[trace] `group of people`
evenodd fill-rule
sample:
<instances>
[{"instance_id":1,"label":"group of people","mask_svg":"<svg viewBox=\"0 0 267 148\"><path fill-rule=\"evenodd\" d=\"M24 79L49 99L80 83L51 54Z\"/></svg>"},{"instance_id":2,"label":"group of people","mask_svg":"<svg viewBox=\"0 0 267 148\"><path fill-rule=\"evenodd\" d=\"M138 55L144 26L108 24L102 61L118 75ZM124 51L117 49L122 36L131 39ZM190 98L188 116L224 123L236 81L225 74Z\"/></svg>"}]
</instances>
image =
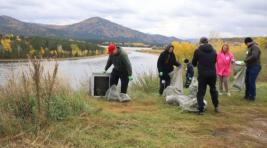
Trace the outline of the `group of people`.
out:
<instances>
[{"instance_id":1,"label":"group of people","mask_svg":"<svg viewBox=\"0 0 267 148\"><path fill-rule=\"evenodd\" d=\"M215 108L215 112L219 112L219 103L218 96L223 94L223 89L228 96L232 96L229 90L228 82L231 75L231 65L235 63L235 59L233 54L230 50L229 44L224 44L221 50L217 53L206 37L202 37L199 42L199 47L195 50L192 61L185 59L184 62L187 66L186 67L186 78L185 87L188 88L194 76L194 67L197 67L198 71L198 87L197 98L199 113L201 116L204 112L204 97L206 93L207 86L209 85L212 102ZM111 65L114 65L111 75L110 81L110 85L117 85L120 78L121 81L121 93L127 93L128 85L129 81L133 80L132 73L132 69L130 61L126 52L122 50L122 48L118 47L114 44L110 44L108 47L109 58L105 67L105 71L107 71ZM256 95L256 80L258 75L261 70L261 64L260 60L261 56L261 51L257 44L253 40L252 38L248 37L244 39L244 42L248 48L246 57L243 62L246 66L246 70L245 85L246 87L244 99L251 101L255 101ZM165 88L169 86L171 82L170 73L174 70L174 66L181 67L181 63L179 63L175 56L174 51L174 45L168 45L164 51L160 55L157 62L157 66L160 79L160 85L159 94L162 95ZM219 80L219 93L216 87L217 77Z\"/></svg>"}]
</instances>

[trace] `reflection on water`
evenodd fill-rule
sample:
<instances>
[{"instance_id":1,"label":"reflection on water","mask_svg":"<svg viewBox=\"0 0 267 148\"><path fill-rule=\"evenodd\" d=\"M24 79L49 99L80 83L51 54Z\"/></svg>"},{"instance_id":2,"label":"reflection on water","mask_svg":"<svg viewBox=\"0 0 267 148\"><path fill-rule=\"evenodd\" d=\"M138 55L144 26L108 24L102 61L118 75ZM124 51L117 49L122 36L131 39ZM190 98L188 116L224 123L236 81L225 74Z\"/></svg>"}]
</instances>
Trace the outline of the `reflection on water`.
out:
<instances>
[{"instance_id":1,"label":"reflection on water","mask_svg":"<svg viewBox=\"0 0 267 148\"><path fill-rule=\"evenodd\" d=\"M85 59L75 60L71 60L59 61L59 75L62 77L67 78L72 85L72 86L76 88L80 86L81 83L86 82L90 77L93 71L94 72L103 72L108 57L106 56L104 57L100 57ZM126 49L129 53L129 57L133 67L133 72L135 77L138 74L145 72L151 72L155 73L156 72L156 68L157 56L155 55L147 54L134 51L140 48L132 48L126 47L123 49ZM27 69L28 63L0 63L0 85L4 85L7 79L11 72L18 74L24 69ZM53 62L45 62L45 69L50 69L53 64ZM112 66L109 70L110 71L112 70Z\"/></svg>"}]
</instances>

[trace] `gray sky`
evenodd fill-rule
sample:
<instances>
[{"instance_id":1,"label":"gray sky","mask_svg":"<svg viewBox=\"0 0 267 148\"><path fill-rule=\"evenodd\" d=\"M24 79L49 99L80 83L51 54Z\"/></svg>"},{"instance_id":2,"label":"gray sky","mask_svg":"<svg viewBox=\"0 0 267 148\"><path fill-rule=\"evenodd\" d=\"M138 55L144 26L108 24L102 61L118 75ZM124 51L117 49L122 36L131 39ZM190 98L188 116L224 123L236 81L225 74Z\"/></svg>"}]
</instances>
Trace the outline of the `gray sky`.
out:
<instances>
[{"instance_id":1,"label":"gray sky","mask_svg":"<svg viewBox=\"0 0 267 148\"><path fill-rule=\"evenodd\" d=\"M105 18L117 23L146 33L159 34L181 38L197 38L201 36L209 36L210 32L214 32L218 33L220 37L247 36L267 36L267 0L105 0L107 1L101 0L0 0L0 15L7 15L24 21L49 24L69 24L78 22L88 18L97 16Z\"/></svg>"}]
</instances>

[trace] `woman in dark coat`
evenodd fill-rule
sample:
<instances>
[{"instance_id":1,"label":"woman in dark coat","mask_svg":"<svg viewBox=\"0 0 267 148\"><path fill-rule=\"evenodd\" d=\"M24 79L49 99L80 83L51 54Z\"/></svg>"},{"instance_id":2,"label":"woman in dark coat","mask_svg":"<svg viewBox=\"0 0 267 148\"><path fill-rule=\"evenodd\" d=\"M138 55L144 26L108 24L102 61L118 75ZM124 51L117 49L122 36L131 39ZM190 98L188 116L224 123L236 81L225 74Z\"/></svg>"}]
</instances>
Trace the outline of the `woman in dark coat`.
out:
<instances>
[{"instance_id":1,"label":"woman in dark coat","mask_svg":"<svg viewBox=\"0 0 267 148\"><path fill-rule=\"evenodd\" d=\"M182 65L177 61L173 52L174 48L174 46L172 45L168 45L165 50L161 53L158 60L157 65L158 70L160 79L160 88L159 92L161 96L164 90L164 89L170 85L170 81L171 79L169 75L169 73L173 71L174 69L173 65L174 66L180 67L178 66Z\"/></svg>"}]
</instances>

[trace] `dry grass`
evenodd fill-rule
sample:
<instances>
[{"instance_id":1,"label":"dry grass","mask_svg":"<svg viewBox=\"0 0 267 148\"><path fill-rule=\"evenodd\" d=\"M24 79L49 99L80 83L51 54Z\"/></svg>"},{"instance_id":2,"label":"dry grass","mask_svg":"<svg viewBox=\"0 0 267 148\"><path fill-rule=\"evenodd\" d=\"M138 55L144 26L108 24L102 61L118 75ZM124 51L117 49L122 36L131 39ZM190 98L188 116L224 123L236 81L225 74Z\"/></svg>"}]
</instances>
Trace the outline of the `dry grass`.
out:
<instances>
[{"instance_id":1,"label":"dry grass","mask_svg":"<svg viewBox=\"0 0 267 148\"><path fill-rule=\"evenodd\" d=\"M56 63L51 70L45 71L43 67L43 63L39 60L30 61L30 63L28 70L23 71L21 75L17 74L14 74L10 77L6 86L0 89L0 110L1 114L0 121L0 136L8 137L8 139L13 139L17 137L17 135L24 135L27 133L33 133L37 134L40 129L48 125L52 121L56 121L63 120L73 115L80 114L88 111L88 106L85 99L86 94L81 95L80 92L75 92L70 89L69 85L61 83L58 77L57 79L58 68L58 64Z\"/></svg>"},{"instance_id":2,"label":"dry grass","mask_svg":"<svg viewBox=\"0 0 267 148\"><path fill-rule=\"evenodd\" d=\"M220 96L221 107L222 113L218 114L214 113L209 96L207 96L208 104L208 110L205 116L198 116L192 113L182 112L179 107L169 105L165 103L164 99L153 92L144 93L143 87L139 89L132 87L129 94L134 101L124 104L113 102L108 102L87 96L88 102L83 102L90 105L90 112L68 117L60 122L56 121L52 121L44 127L42 127L36 135L26 131L13 136L3 136L0 141L3 145L11 147L263 147L266 145L267 131L267 111L266 107L267 103L266 92L267 87L266 83L258 83L258 97L256 103L248 102L242 99L244 92L238 93L234 93L232 97ZM17 123L10 119L6 124L13 124ZM151 79L156 82L158 79ZM86 92L80 92L81 95ZM149 86L150 89L155 87Z\"/></svg>"},{"instance_id":3,"label":"dry grass","mask_svg":"<svg viewBox=\"0 0 267 148\"><path fill-rule=\"evenodd\" d=\"M258 85L257 98L257 102L248 102L242 99L244 92L233 93L232 97L221 96L220 100L222 113L218 114L214 113L209 96L205 97L208 101L208 112L203 116L198 116L192 113L182 112L180 108L176 106L171 106L165 103L164 98L157 95L158 83L158 78L148 73L137 79L130 89L130 95L134 101L124 104L113 102L108 102L87 96L87 92L83 91L75 92L66 85L61 84L56 75L56 67L48 75L41 72L38 77L36 72L25 73L18 79L10 79L8 85L0 90L0 145L6 147L220 147L265 147L267 143L267 93L266 95L267 84L263 82L266 73L266 69L263 70ZM38 112L37 101L37 89L39 89L40 100L42 116L46 123L36 127L36 116ZM262 55L267 55L265 50ZM40 78L37 83L35 78ZM262 62L266 65L266 59ZM43 68L35 68L40 70Z\"/></svg>"}]
</instances>

